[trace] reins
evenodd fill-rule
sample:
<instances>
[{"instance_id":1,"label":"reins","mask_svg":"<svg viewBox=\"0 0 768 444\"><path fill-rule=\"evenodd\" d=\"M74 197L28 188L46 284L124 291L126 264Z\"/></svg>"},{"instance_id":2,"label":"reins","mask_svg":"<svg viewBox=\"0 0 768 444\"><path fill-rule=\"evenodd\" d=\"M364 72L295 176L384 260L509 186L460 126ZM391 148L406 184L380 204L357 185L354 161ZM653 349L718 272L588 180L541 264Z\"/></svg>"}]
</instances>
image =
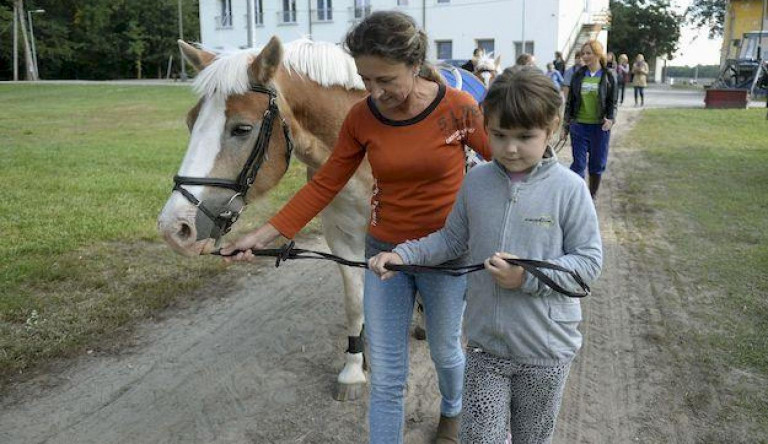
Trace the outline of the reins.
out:
<instances>
[{"instance_id":1,"label":"reins","mask_svg":"<svg viewBox=\"0 0 768 444\"><path fill-rule=\"evenodd\" d=\"M578 273L556 264L544 261L528 259L504 259L509 263L523 268L555 291L572 298L582 298L589 295L591 290ZM279 267L281 263L288 260L301 259L329 260L346 266L369 269L367 262L351 261L332 254L318 251L295 248L295 242L291 241L276 249L251 249L253 256L268 257L276 257L275 267ZM462 266L444 266L406 265L386 264L388 270L410 273L443 273L455 276L459 276L485 269L484 263ZM564 288L544 273L541 269L549 269L569 274L581 288L582 292L571 291ZM222 255L219 249L210 254L226 257L233 256L243 251L237 250L227 255Z\"/></svg>"}]
</instances>

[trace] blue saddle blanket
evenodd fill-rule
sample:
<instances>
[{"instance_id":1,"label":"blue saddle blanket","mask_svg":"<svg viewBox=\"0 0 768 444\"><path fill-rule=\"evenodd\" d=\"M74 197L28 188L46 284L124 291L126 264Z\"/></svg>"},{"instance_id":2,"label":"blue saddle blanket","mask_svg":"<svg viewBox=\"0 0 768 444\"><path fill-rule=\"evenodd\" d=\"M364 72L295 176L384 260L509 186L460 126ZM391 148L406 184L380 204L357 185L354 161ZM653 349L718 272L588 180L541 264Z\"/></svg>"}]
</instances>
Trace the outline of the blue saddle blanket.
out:
<instances>
[{"instance_id":1,"label":"blue saddle blanket","mask_svg":"<svg viewBox=\"0 0 768 444\"><path fill-rule=\"evenodd\" d=\"M482 82L472 73L461 68L448 65L438 65L437 68L446 81L449 86L468 92L478 103L482 102L486 93L486 89Z\"/></svg>"}]
</instances>

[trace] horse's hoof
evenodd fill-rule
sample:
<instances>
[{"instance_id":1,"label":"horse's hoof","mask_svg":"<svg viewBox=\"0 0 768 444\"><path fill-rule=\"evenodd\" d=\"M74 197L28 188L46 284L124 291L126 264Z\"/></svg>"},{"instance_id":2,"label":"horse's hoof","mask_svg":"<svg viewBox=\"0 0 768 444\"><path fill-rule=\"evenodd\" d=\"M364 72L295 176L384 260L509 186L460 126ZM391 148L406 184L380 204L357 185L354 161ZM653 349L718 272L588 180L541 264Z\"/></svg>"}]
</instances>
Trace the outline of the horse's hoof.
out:
<instances>
[{"instance_id":1,"label":"horse's hoof","mask_svg":"<svg viewBox=\"0 0 768 444\"><path fill-rule=\"evenodd\" d=\"M364 393L365 384L360 383L356 384L347 384L337 383L336 390L334 394L334 399L341 402L352 401L360 398Z\"/></svg>"},{"instance_id":2,"label":"horse's hoof","mask_svg":"<svg viewBox=\"0 0 768 444\"><path fill-rule=\"evenodd\" d=\"M415 327L414 330L414 337L418 340L426 340L426 332L424 328L420 327Z\"/></svg>"}]
</instances>

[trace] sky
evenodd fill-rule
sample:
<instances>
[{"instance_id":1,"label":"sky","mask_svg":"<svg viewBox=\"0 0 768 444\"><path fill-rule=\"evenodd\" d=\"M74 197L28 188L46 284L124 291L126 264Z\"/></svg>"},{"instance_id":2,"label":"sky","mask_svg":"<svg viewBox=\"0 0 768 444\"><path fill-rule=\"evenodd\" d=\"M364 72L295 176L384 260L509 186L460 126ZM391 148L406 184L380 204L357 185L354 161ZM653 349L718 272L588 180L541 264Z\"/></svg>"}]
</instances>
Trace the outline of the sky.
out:
<instances>
[{"instance_id":1,"label":"sky","mask_svg":"<svg viewBox=\"0 0 768 444\"><path fill-rule=\"evenodd\" d=\"M668 66L694 66L698 64L707 65L718 65L720 58L720 50L722 42L722 36L712 40L708 38L708 28L697 29L690 26L684 26L681 30L681 37L678 45L679 49L674 55L674 57L668 64ZM693 0L675 0L671 2L676 8L678 12L682 13Z\"/></svg>"}]
</instances>

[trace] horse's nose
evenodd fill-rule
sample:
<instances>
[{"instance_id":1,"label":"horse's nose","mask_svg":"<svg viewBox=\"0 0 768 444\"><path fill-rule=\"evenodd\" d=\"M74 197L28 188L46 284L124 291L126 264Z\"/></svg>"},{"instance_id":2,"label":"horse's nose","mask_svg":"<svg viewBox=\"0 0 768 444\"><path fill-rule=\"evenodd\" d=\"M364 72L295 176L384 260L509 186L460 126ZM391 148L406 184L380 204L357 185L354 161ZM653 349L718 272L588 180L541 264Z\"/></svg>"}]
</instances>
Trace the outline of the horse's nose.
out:
<instances>
[{"instance_id":1,"label":"horse's nose","mask_svg":"<svg viewBox=\"0 0 768 444\"><path fill-rule=\"evenodd\" d=\"M175 251L186 256L193 256L199 254L197 250L197 243L196 239L197 235L196 229L194 223L181 219L165 222L161 220L158 221L158 230L163 237L166 243Z\"/></svg>"}]
</instances>

